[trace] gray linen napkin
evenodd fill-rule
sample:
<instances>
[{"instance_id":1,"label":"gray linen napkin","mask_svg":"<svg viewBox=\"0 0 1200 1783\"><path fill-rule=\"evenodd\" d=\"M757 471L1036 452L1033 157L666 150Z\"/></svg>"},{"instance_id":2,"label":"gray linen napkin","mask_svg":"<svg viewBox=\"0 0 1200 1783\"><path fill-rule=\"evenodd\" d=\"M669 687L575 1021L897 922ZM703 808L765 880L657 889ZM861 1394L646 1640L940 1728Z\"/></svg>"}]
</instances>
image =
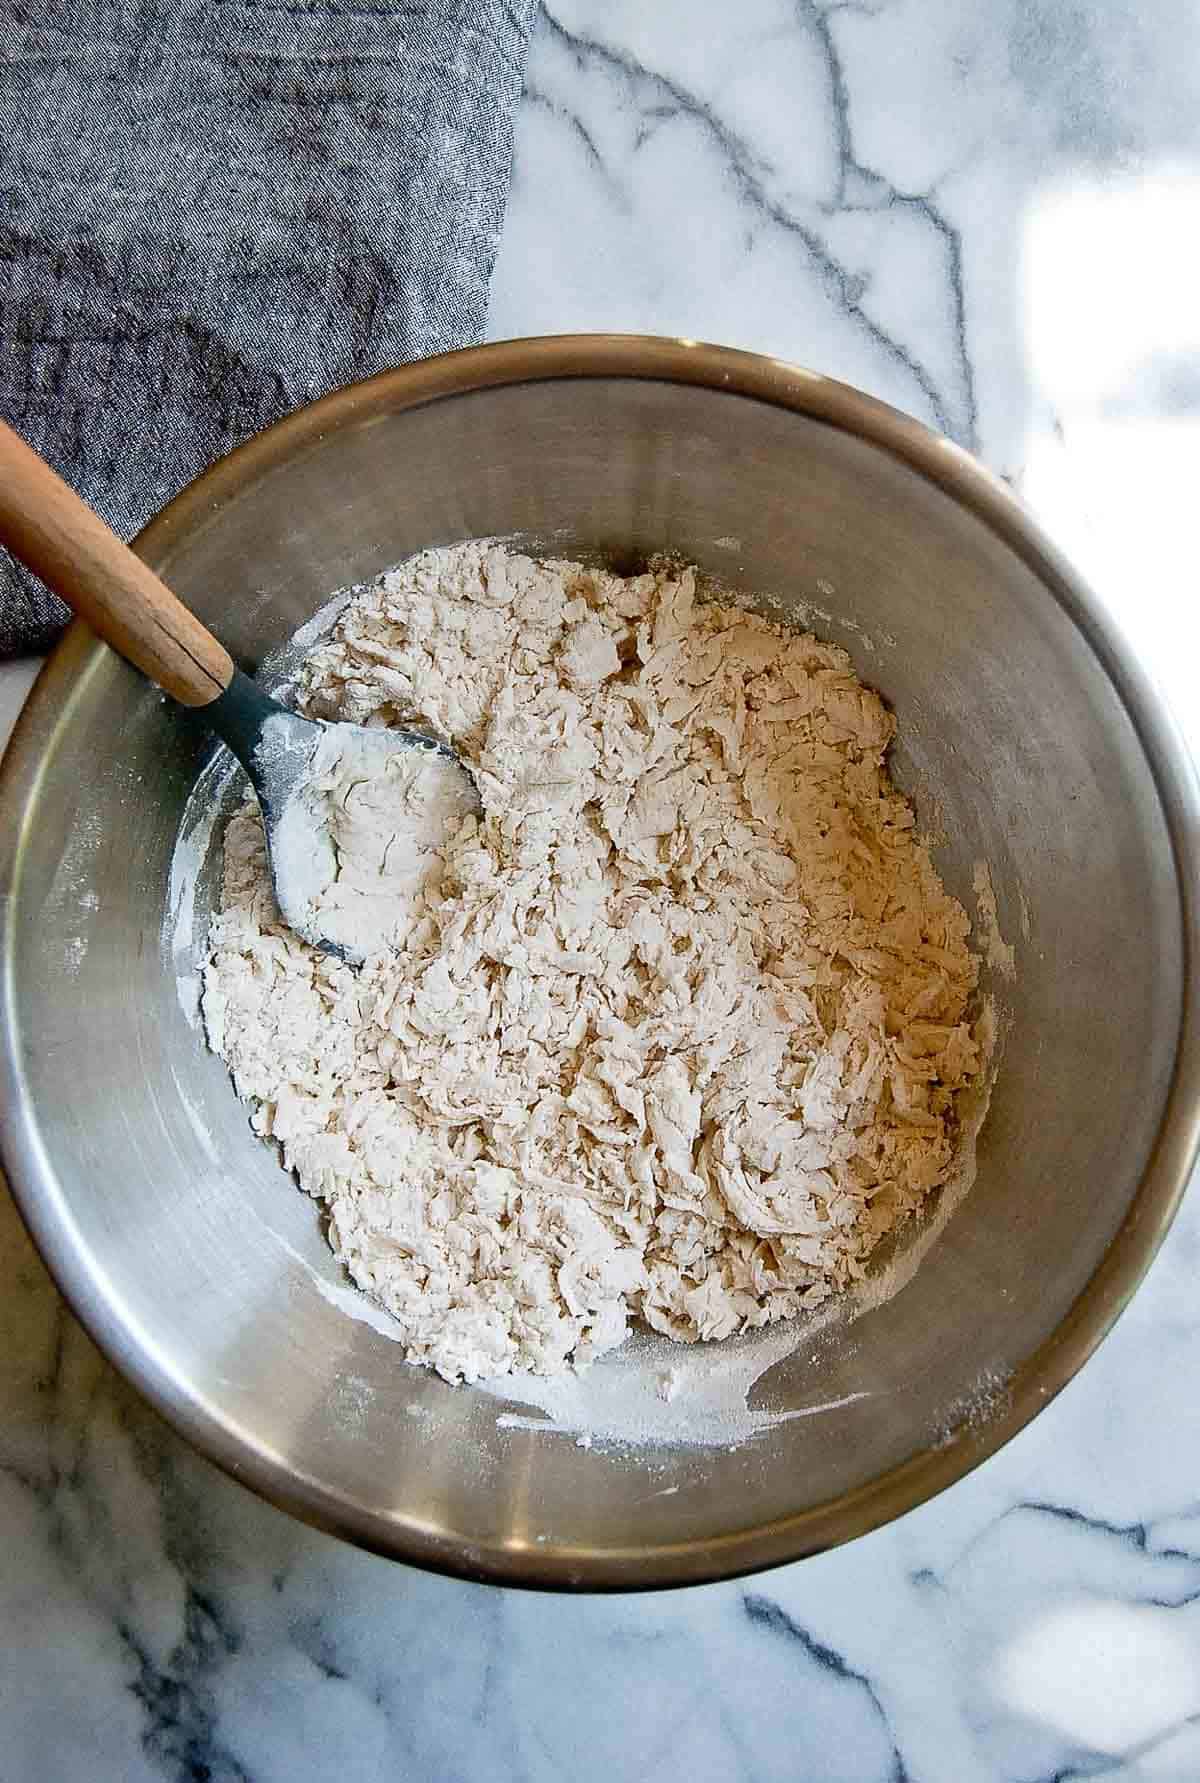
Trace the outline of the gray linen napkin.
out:
<instances>
[{"instance_id":1,"label":"gray linen napkin","mask_svg":"<svg viewBox=\"0 0 1200 1783\"><path fill-rule=\"evenodd\" d=\"M34 0L0 0L0 412L126 537L214 457L306 400L384 366L478 340L508 182L512 121L536 0ZM0 657L46 647L66 610L0 550Z\"/></svg>"}]
</instances>

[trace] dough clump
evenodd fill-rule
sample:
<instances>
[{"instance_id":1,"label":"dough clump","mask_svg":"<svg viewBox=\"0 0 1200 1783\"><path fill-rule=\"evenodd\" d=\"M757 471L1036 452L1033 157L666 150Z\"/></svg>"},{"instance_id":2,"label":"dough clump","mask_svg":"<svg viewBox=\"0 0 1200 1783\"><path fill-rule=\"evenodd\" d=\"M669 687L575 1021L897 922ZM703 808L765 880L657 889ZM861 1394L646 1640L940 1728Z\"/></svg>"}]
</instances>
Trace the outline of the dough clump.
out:
<instances>
[{"instance_id":1,"label":"dough clump","mask_svg":"<svg viewBox=\"0 0 1200 1783\"><path fill-rule=\"evenodd\" d=\"M406 881L407 927L357 971L301 942L277 916L256 806L244 807L226 829L222 908L214 923L202 997L209 1039L302 1187L327 1206L330 1242L355 1282L401 1322L409 1356L455 1381L583 1365L621 1342L634 1315L679 1341L712 1340L812 1309L860 1278L879 1240L915 1214L955 1161L957 1096L979 1076L980 1052L967 1009L978 971L966 911L944 889L884 764L895 721L840 649L732 606L697 602L694 571L666 565L627 579L478 542L423 553L356 598L302 668L298 703L311 717L425 726L452 742L474 774L484 807L424 842L420 876ZM386 850L368 800L343 828L379 860Z\"/></svg>"}]
</instances>

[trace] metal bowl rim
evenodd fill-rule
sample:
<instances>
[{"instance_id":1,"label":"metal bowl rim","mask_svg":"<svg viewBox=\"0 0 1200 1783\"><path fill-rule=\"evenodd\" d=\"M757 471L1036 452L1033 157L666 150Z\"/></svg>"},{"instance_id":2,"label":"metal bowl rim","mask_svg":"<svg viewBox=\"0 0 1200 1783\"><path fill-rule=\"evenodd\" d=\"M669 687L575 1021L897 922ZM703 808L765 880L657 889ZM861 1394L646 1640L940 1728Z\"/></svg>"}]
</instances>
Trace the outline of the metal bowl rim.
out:
<instances>
[{"instance_id":1,"label":"metal bowl rim","mask_svg":"<svg viewBox=\"0 0 1200 1783\"><path fill-rule=\"evenodd\" d=\"M1184 947L1182 1007L1174 1074L1156 1137L1127 1215L1095 1272L1055 1331L1010 1377L996 1413L978 1428L970 1422L855 1491L775 1521L709 1539L625 1549L486 1547L444 1538L365 1509L293 1467L217 1414L120 1313L84 1246L42 1147L18 1055L13 946L22 834L57 727L69 721L73 697L109 654L77 620L44 665L0 764L0 1008L0 1153L18 1208L57 1286L97 1346L173 1426L227 1474L306 1522L382 1555L467 1580L551 1590L642 1590L733 1578L799 1559L851 1540L922 1504L1003 1447L1066 1385L1110 1330L1146 1273L1178 1209L1200 1147L1200 1024L1195 981L1200 939L1200 783L1180 731L1117 623L1002 482L962 448L856 388L778 359L706 343L645 336L600 334L537 337L469 348L380 373L303 407L211 465L155 516L134 541L140 556L162 571L180 543L247 487L335 431L421 405L504 385L595 378L687 383L796 412L874 444L947 493L1015 551L1071 619L1099 658L1134 727L1156 784L1174 851Z\"/></svg>"}]
</instances>

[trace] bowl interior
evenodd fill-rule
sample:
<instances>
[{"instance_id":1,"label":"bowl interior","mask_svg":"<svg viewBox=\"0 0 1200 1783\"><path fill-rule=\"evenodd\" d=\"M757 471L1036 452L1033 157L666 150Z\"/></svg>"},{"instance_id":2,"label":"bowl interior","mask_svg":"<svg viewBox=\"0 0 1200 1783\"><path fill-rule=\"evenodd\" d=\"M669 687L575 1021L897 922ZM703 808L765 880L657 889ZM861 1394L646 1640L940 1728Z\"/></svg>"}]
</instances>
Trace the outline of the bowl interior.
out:
<instances>
[{"instance_id":1,"label":"bowl interior","mask_svg":"<svg viewBox=\"0 0 1200 1783\"><path fill-rule=\"evenodd\" d=\"M166 918L172 853L186 799L213 746L164 699L76 627L42 682L7 780L5 823L20 826L11 871L6 988L10 1055L22 1094L8 1133L21 1199L57 1275L109 1351L208 1451L270 1495L379 1549L482 1576L559 1583L646 1584L733 1572L823 1546L903 1508L986 1452L988 1420L1006 1417L1006 1384L1062 1326L1127 1216L1161 1119L1177 1048L1184 944L1179 895L1161 800L1126 705L1075 615L987 524L896 454L827 420L739 392L652 378L551 376L408 402L401 378L223 475L204 501L189 496L148 536L147 555L248 668L257 666L340 588L368 578L421 547L474 536L513 535L557 556L599 555L621 567L668 547L730 588L763 594L841 644L900 714L895 774L915 796L949 886L973 909L972 865L988 861L1018 976L992 987L1005 1012L1004 1059L978 1148L978 1181L907 1287L850 1326L802 1339L752 1390L756 1406L806 1412L731 1447L581 1448L573 1435L497 1423L506 1401L405 1366L387 1335L346 1313L318 1215L258 1140L188 1009Z\"/></svg>"}]
</instances>

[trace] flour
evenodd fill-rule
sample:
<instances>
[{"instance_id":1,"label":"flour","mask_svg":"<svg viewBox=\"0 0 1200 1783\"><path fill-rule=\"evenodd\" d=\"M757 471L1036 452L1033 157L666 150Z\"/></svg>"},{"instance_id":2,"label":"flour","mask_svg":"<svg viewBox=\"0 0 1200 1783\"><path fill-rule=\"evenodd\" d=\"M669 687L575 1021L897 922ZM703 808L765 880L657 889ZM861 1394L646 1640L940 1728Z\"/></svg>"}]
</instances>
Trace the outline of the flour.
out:
<instances>
[{"instance_id":1,"label":"flour","mask_svg":"<svg viewBox=\"0 0 1200 1783\"><path fill-rule=\"evenodd\" d=\"M197 934L196 900L202 874L217 832L234 810L234 789L243 784L237 762L228 751L218 751L202 771L187 802L172 857L163 939L175 977L177 999L190 1026L200 1026L200 983L197 973L197 959L206 937Z\"/></svg>"},{"instance_id":2,"label":"flour","mask_svg":"<svg viewBox=\"0 0 1200 1783\"><path fill-rule=\"evenodd\" d=\"M471 768L484 811L448 827L404 891L391 946L369 954L360 972L307 946L279 922L257 813L246 808L227 827L222 911L214 922L202 1001L210 1040L303 1187L327 1205L331 1243L354 1281L392 1314L408 1355L453 1380L564 1372L620 1345L633 1315L676 1340L718 1339L824 1311L867 1285L867 1261L954 1173L964 1094L978 1087L982 1048L967 1011L978 973L966 911L945 892L883 763L895 722L839 649L734 608L696 604L693 572L662 567L630 580L474 543L422 555L357 597L300 672L299 703L310 716L382 725L424 723L450 739ZM388 820L376 803L345 849L365 849L380 880Z\"/></svg>"},{"instance_id":3,"label":"flour","mask_svg":"<svg viewBox=\"0 0 1200 1783\"><path fill-rule=\"evenodd\" d=\"M1016 976L1015 948L1004 940L999 924L997 899L989 867L985 861L977 861L973 871L973 887L976 897L978 918L977 933L986 963L1004 978L1012 979ZM1022 920L1025 925L1028 920L1027 908L1022 897Z\"/></svg>"},{"instance_id":4,"label":"flour","mask_svg":"<svg viewBox=\"0 0 1200 1783\"><path fill-rule=\"evenodd\" d=\"M397 947L416 919L424 899L440 898L445 846L478 807L473 787L457 763L432 747L402 746L394 731L345 725L326 726L313 748L295 719L267 718L255 760L262 779L268 780L273 764L288 770L298 748L304 756L304 772L286 799L273 832L271 849L276 889L291 927L337 946L357 965L370 953ZM247 810L257 824L257 810L252 805Z\"/></svg>"}]
</instances>

